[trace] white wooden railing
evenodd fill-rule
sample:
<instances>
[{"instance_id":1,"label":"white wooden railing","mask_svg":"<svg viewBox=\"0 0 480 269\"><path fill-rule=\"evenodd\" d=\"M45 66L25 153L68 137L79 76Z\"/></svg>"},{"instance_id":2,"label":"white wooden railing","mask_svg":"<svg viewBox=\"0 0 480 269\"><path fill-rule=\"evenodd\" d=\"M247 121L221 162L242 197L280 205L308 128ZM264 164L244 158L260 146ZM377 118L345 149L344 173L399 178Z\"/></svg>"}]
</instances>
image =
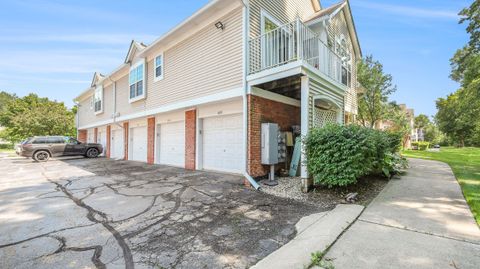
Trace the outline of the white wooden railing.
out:
<instances>
[{"instance_id":1,"label":"white wooden railing","mask_svg":"<svg viewBox=\"0 0 480 269\"><path fill-rule=\"evenodd\" d=\"M258 37L249 40L249 75L254 74L269 69L290 63L291 62L302 60L336 81L341 83L342 59L322 41L319 36L298 19L294 21L281 26Z\"/></svg>"}]
</instances>

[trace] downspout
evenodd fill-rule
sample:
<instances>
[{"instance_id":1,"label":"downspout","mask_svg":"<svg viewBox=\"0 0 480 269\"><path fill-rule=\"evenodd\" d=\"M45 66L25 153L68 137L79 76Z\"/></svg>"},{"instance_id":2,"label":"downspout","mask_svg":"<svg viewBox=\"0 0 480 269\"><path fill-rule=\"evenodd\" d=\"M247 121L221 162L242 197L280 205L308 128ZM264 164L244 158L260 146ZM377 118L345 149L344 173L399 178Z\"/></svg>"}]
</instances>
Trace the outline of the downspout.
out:
<instances>
[{"instance_id":1,"label":"downspout","mask_svg":"<svg viewBox=\"0 0 480 269\"><path fill-rule=\"evenodd\" d=\"M244 6L243 11L243 74L243 85L244 89L243 96L243 107L244 129L244 137L243 141L244 145L244 176L255 189L258 190L260 189L260 185L248 174L248 157L247 159L248 149L248 103L247 105L248 100L247 96L248 92L247 76L248 74L247 70L249 69L248 62L248 50L249 52L248 44L249 22L249 0L241 0Z\"/></svg>"}]
</instances>

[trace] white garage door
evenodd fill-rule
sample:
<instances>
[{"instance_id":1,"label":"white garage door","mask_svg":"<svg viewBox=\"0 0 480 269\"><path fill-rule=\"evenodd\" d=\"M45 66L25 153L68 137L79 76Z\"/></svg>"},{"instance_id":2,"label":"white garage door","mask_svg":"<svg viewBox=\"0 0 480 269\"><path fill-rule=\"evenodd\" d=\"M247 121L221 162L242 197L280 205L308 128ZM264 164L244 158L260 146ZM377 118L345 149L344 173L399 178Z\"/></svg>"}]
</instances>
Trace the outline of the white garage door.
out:
<instances>
[{"instance_id":1,"label":"white garage door","mask_svg":"<svg viewBox=\"0 0 480 269\"><path fill-rule=\"evenodd\" d=\"M241 114L234 115L230 115L208 118L203 119L203 169L240 173L243 171L243 131L242 127L243 118Z\"/></svg>"},{"instance_id":2,"label":"white garage door","mask_svg":"<svg viewBox=\"0 0 480 269\"><path fill-rule=\"evenodd\" d=\"M114 130L112 131L111 140L112 138L111 145L111 158L119 159L124 157L124 138L123 129L117 129L119 130Z\"/></svg>"},{"instance_id":3,"label":"white garage door","mask_svg":"<svg viewBox=\"0 0 480 269\"><path fill-rule=\"evenodd\" d=\"M184 167L185 163L185 122L183 121L171 123L163 124L159 125L159 138L160 143L159 147L159 163L162 164Z\"/></svg>"},{"instance_id":4,"label":"white garage door","mask_svg":"<svg viewBox=\"0 0 480 269\"><path fill-rule=\"evenodd\" d=\"M98 132L97 143L101 144L103 147L103 152L101 154L102 156L105 155L106 149L106 131L104 130L100 131L100 129Z\"/></svg>"},{"instance_id":5,"label":"white garage door","mask_svg":"<svg viewBox=\"0 0 480 269\"><path fill-rule=\"evenodd\" d=\"M137 127L135 128L131 128L130 131L130 149L131 155L130 160L146 162L147 160L147 127Z\"/></svg>"},{"instance_id":6,"label":"white garage door","mask_svg":"<svg viewBox=\"0 0 480 269\"><path fill-rule=\"evenodd\" d=\"M94 141L94 129L88 129L87 132L87 143L96 143L96 141Z\"/></svg>"}]
</instances>

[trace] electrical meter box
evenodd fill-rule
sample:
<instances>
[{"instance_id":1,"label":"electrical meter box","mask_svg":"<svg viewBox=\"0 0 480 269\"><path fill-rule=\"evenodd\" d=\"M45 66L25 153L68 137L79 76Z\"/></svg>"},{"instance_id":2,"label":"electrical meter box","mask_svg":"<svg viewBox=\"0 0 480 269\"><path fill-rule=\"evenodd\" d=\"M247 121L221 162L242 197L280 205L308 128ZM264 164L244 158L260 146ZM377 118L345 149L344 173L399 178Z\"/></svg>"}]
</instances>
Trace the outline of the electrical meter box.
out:
<instances>
[{"instance_id":1,"label":"electrical meter box","mask_svg":"<svg viewBox=\"0 0 480 269\"><path fill-rule=\"evenodd\" d=\"M279 132L279 128L278 124L272 123L263 123L261 127L261 160L262 164L267 165L271 165L278 164L279 160L279 145L278 140Z\"/></svg>"}]
</instances>

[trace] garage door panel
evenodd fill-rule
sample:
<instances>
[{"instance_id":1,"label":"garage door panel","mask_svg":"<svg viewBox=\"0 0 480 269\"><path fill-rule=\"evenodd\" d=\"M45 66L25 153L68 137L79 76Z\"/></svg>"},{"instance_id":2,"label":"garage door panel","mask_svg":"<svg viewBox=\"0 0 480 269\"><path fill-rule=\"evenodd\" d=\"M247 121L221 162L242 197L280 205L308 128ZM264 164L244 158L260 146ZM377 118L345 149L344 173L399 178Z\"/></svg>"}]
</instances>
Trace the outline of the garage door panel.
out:
<instances>
[{"instance_id":1,"label":"garage door panel","mask_svg":"<svg viewBox=\"0 0 480 269\"><path fill-rule=\"evenodd\" d=\"M111 154L111 158L123 158L124 152L124 131L121 129L117 130L113 130L112 133L112 141L111 145L112 147Z\"/></svg>"},{"instance_id":2,"label":"garage door panel","mask_svg":"<svg viewBox=\"0 0 480 269\"><path fill-rule=\"evenodd\" d=\"M131 131L131 141L130 139L131 145L131 160L146 162L147 160L147 129L144 125L144 127L140 127L132 128Z\"/></svg>"},{"instance_id":3,"label":"garage door panel","mask_svg":"<svg viewBox=\"0 0 480 269\"><path fill-rule=\"evenodd\" d=\"M204 169L234 172L240 173L242 171L243 163L243 127L242 115L225 115L227 116L222 116L203 119L203 165Z\"/></svg>"},{"instance_id":4,"label":"garage door panel","mask_svg":"<svg viewBox=\"0 0 480 269\"><path fill-rule=\"evenodd\" d=\"M180 121L182 122L178 122L163 124L160 125L160 146L159 148L160 152L159 154L160 158L159 162L162 164L184 167L185 161L185 121Z\"/></svg>"}]
</instances>

